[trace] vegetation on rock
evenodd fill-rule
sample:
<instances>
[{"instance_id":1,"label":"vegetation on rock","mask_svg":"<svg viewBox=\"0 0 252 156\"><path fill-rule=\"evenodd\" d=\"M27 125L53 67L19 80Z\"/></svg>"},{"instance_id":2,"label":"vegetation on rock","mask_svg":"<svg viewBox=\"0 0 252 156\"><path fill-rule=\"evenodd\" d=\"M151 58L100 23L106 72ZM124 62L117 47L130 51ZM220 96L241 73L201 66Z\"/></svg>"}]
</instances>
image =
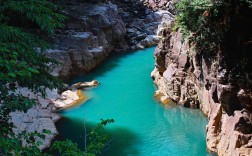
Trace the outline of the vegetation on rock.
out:
<instances>
[{"instance_id":1,"label":"vegetation on rock","mask_svg":"<svg viewBox=\"0 0 252 156\"><path fill-rule=\"evenodd\" d=\"M246 6L252 8L252 0L240 0L236 1L232 0L217 0L213 1L207 0L180 0L176 5L178 13L176 17L176 25L175 23L176 28L180 27L185 35L189 35L191 33L190 39L197 44L198 50L199 52L204 51L215 50L216 46L223 40L224 34L226 32L230 29L230 25L232 24L233 20L235 14L238 14L240 8L243 7L245 8Z\"/></svg>"},{"instance_id":2,"label":"vegetation on rock","mask_svg":"<svg viewBox=\"0 0 252 156\"><path fill-rule=\"evenodd\" d=\"M176 20L173 29L181 28L185 38L187 38L191 44L191 45L195 45L196 50L198 55L203 56L203 58L209 62L216 60L216 54L221 50L224 57L225 55L229 70L233 69L237 71L232 71L236 75L230 76L233 80L237 81L241 76L245 77L244 73L250 71L249 67L252 64L249 64L248 57L249 41L252 35L250 29L251 25L252 1L250 0L213 0L215 1L207 0L181 0L176 3L177 13ZM236 52L239 48L242 52ZM233 67L235 63L238 67Z\"/></svg>"},{"instance_id":3,"label":"vegetation on rock","mask_svg":"<svg viewBox=\"0 0 252 156\"><path fill-rule=\"evenodd\" d=\"M184 35L189 36L190 34L190 41L196 43L196 48L199 53L203 52L206 55L211 56L211 53L218 51L218 45L222 41L224 33L228 30L230 21L229 16L231 9L229 3L224 0L215 1L205 0L191 0L193 1L185 0L180 0L176 6L178 10L178 14L176 18L178 24L181 28Z\"/></svg>"}]
</instances>

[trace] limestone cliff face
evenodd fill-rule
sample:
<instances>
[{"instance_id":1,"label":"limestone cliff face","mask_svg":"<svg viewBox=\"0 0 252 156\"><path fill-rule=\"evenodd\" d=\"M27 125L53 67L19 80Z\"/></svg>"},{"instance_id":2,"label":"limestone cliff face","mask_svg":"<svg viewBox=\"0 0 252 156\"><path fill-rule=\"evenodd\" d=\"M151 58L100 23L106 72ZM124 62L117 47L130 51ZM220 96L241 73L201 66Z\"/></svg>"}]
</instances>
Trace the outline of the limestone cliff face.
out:
<instances>
[{"instance_id":1,"label":"limestone cliff face","mask_svg":"<svg viewBox=\"0 0 252 156\"><path fill-rule=\"evenodd\" d=\"M126 0L120 1L112 0L112 4L107 2L102 4L103 3L86 2L75 0L77 1L66 2L62 4L64 8L62 12L69 18L66 24L65 30L57 30L50 41L54 45L52 49L47 49L47 55L58 60L61 64L52 68L52 74L61 78L62 79L67 79L72 76L90 71L98 65L113 52L138 49L157 45L160 39L157 35L158 26L166 21L174 17L170 12L164 10L155 12L152 10L147 8L138 0Z\"/></svg>"},{"instance_id":2,"label":"limestone cliff face","mask_svg":"<svg viewBox=\"0 0 252 156\"><path fill-rule=\"evenodd\" d=\"M153 11L152 8L145 6L143 2L138 0L112 0L112 3L116 4L118 6L119 14L122 18L125 23L127 30L126 36L125 37L128 44L132 50L146 48L144 47L149 47L155 45L157 45L160 39L157 33L158 27L161 24L165 21L170 20L168 19L174 18L172 14L166 10L162 10L161 7L159 10Z\"/></svg>"},{"instance_id":3,"label":"limestone cliff face","mask_svg":"<svg viewBox=\"0 0 252 156\"><path fill-rule=\"evenodd\" d=\"M61 78L69 78L69 76L75 75L78 73L88 72L95 67L100 63L119 45L124 42L124 37L126 33L126 30L124 22L118 14L118 10L116 5L110 4L92 4L82 3L74 4L76 3L71 3L65 6L64 14L69 18L67 22L64 30L59 30L54 34L51 42L54 44L53 49L47 50L47 55L58 60L61 64L58 66L53 68L52 74ZM119 46L122 48L125 46Z\"/></svg>"},{"instance_id":4,"label":"limestone cliff face","mask_svg":"<svg viewBox=\"0 0 252 156\"><path fill-rule=\"evenodd\" d=\"M173 4L179 0L140 0L145 6L155 11L160 10L167 10L172 13L176 12L175 11L175 8Z\"/></svg>"},{"instance_id":5,"label":"limestone cliff face","mask_svg":"<svg viewBox=\"0 0 252 156\"><path fill-rule=\"evenodd\" d=\"M208 118L209 122L207 126L207 148L221 156L225 156L252 155L252 99L251 62L247 62L246 59L250 59L251 47L250 35L247 26L240 30L234 27L232 31L227 32L224 43L220 46L220 50L214 54L210 58L196 52L193 44L190 44L186 41L182 41L182 34L179 29L177 32L172 32L169 25L161 30L162 38L154 54L156 61L155 68L152 73L152 78L159 88L159 93L161 92L164 96L168 96L179 104L188 107L201 109Z\"/></svg>"}]
</instances>

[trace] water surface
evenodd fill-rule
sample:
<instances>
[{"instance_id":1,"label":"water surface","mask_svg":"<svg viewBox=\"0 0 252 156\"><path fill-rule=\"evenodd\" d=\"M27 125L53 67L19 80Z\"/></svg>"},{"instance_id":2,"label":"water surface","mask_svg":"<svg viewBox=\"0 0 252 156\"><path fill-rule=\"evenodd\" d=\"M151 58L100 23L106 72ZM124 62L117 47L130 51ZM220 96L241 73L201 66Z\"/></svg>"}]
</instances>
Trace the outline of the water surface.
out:
<instances>
[{"instance_id":1,"label":"water surface","mask_svg":"<svg viewBox=\"0 0 252 156\"><path fill-rule=\"evenodd\" d=\"M65 118L57 124L60 133L63 137L72 139L77 142L82 146L83 145L84 123L88 129L101 121L99 119L113 118L116 122L106 127L106 131L110 134L112 141L110 145L103 154L107 156L197 156L202 156L209 155L206 150L205 132L205 128L207 121L203 114L198 110L189 109L178 106L173 106L165 107L154 99L153 95L156 88L151 79L150 74L154 66L153 52L155 48L150 48L133 53L123 54L114 56L109 59L93 72L89 74L81 76L73 80L72 83L82 81L90 81L94 79L98 80L102 84L98 87L83 92L90 98L85 104L60 112Z\"/></svg>"}]
</instances>

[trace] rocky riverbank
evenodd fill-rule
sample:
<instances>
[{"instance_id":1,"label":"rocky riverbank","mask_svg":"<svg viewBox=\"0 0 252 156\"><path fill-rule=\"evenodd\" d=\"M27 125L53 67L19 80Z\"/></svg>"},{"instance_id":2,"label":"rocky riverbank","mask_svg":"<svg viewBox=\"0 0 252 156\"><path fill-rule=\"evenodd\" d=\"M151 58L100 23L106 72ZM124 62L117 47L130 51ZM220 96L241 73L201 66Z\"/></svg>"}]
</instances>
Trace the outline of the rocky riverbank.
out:
<instances>
[{"instance_id":1,"label":"rocky riverbank","mask_svg":"<svg viewBox=\"0 0 252 156\"><path fill-rule=\"evenodd\" d=\"M100 3L89 3L75 0L77 1L65 2L61 3L63 9L62 11L68 18L65 28L61 30L57 30L54 34L52 38L49 39L53 45L52 49L47 50L47 56L54 58L60 62L60 64L56 66L51 66L52 74L62 79L68 79L79 74L89 72L97 66L111 54L116 52L129 51L157 45L160 39L159 34L157 31L159 26L174 17L170 12L163 10L154 11L145 7L142 2L137 0L123 1L115 1Z\"/></svg>"},{"instance_id":2,"label":"rocky riverbank","mask_svg":"<svg viewBox=\"0 0 252 156\"><path fill-rule=\"evenodd\" d=\"M57 113L57 110L70 107L79 104L83 103L88 98L83 95L82 90L67 90L59 94L56 89L52 90L46 89L47 96L43 97L39 94L35 94L31 91L25 88L18 88L15 93L20 93L25 96L35 100L38 104L29 109L26 113L17 111L10 114L11 118L11 123L12 121L15 127L13 131L17 134L23 131L32 132L36 131L41 133L44 129L50 131L50 134L46 134L44 140L39 140L43 143L38 147L42 150L50 146L51 142L58 133L58 132L54 123L61 118Z\"/></svg>"},{"instance_id":3,"label":"rocky riverbank","mask_svg":"<svg viewBox=\"0 0 252 156\"><path fill-rule=\"evenodd\" d=\"M123 45L126 32L125 24L121 18L118 14L118 9L116 5L110 4L96 4L76 2L72 2L61 4L65 7L62 11L68 18L68 19L65 25L65 29L56 31L51 40L53 45L53 49L47 50L47 55L52 58L54 58L60 62L61 64L55 67L50 67L53 69L52 74L61 78L62 79L67 79L72 76L77 75L81 73L88 72L94 68L104 60L117 46L123 49L127 49L127 47Z\"/></svg>"},{"instance_id":4,"label":"rocky riverbank","mask_svg":"<svg viewBox=\"0 0 252 156\"><path fill-rule=\"evenodd\" d=\"M56 90L46 90L48 96L44 98L40 95L39 94L35 94L31 91L25 88L18 88L15 92L20 93L26 97L36 100L39 104L29 109L26 113L17 111L10 114L11 118L11 123L12 121L15 127L13 131L17 134L23 131L31 132L35 132L36 131L41 133L44 129L50 130L51 134L46 135L45 139L41 140L42 144L39 149L44 149L50 145L51 141L58 133L56 128L54 124L60 117L60 116L53 112L54 108L53 104L53 100L60 98L60 97Z\"/></svg>"},{"instance_id":5,"label":"rocky riverbank","mask_svg":"<svg viewBox=\"0 0 252 156\"><path fill-rule=\"evenodd\" d=\"M232 59L236 57L240 58L238 50L230 54L224 51L220 51L213 55L213 60L209 60L196 52L193 45L191 45L186 41L182 41L182 35L180 31L172 32L171 27L174 17L175 10L173 4L174 1L164 0L124 0L120 1L114 0L107 2L93 4L77 0L69 2L64 2L62 11L68 18L65 28L56 31L52 38L49 39L53 45L52 49L47 50L47 56L54 58L61 63L56 66L51 66L52 74L62 79L68 79L81 73L89 72L97 66L108 57L111 53L148 47L159 43L154 55L156 60L155 68L151 74L154 81L158 87L157 95L163 103L167 102L169 97L174 101L186 107L197 108L201 109L208 118L209 122L207 126L207 148L211 151L215 152L222 156L237 155L252 155L252 120L251 73L243 73L242 77L245 78L240 82L232 82L231 73L238 68L232 65ZM40 132L44 129L49 129L52 133L46 136L45 140L40 148L42 149L50 145L50 142L57 133L54 123L60 117L54 113L55 109L63 108L77 102L80 98L77 92L68 91L60 95L55 90L47 92L47 97L43 98L39 95L35 95L24 89L19 90L29 97L37 100L39 104L30 109L27 113L17 112L11 114L12 120L17 127L14 131L19 132L26 130L29 132L36 131ZM248 47L252 45L248 38L245 43L240 43L242 30L236 30L236 34L232 34L234 49L243 49L242 54L248 58ZM85 96L80 99L85 101Z\"/></svg>"},{"instance_id":6,"label":"rocky riverbank","mask_svg":"<svg viewBox=\"0 0 252 156\"><path fill-rule=\"evenodd\" d=\"M207 148L221 156L227 156L252 155L252 114L251 110L252 104L252 99L251 95L252 91L251 86L251 79L248 75L251 73L243 73L244 77L238 84L232 80L231 76L236 67L232 65L229 59L233 57L240 58L239 53L243 53L244 57L249 57L249 53L246 53L245 49L249 50L249 45L240 43L238 38L242 36L232 34L232 38L236 41L236 46L244 47L242 49L226 53L224 51L220 51L215 54L213 54L215 59L210 60L195 51L195 47L186 41L182 41L182 34L179 29L176 33L171 30L171 25L167 25L162 31L162 39L156 49L154 54L156 62L155 68L151 74L153 80L159 89L158 92L164 97L168 96L177 103L186 107L197 108L201 109L208 118L209 122L207 126Z\"/></svg>"},{"instance_id":7,"label":"rocky riverbank","mask_svg":"<svg viewBox=\"0 0 252 156\"><path fill-rule=\"evenodd\" d=\"M137 0L125 1L111 1L115 4L108 2L99 2L93 3L75 0L70 2L59 2L62 8L61 12L66 15L68 19L65 24L65 28L60 30L56 30L52 37L47 39L53 44L52 48L47 50L46 54L48 57L56 59L60 64L51 67L51 74L64 80L82 73L89 72L107 58L111 53L143 48L155 45L159 42L160 38L157 34L158 26L174 16L167 11L163 11L155 12L145 7L142 3ZM14 131L18 133L25 130L29 132L33 132L35 131L42 132L43 129L47 129L51 131L51 134L46 135L45 140L41 140L43 144L39 148L44 149L50 145L51 141L58 133L54 123L61 117L54 111L64 108L69 107L77 103L81 103L87 99L78 90L78 86L73 86L74 91L69 90L60 94L55 90L47 90L47 95L45 98L40 95L36 95L22 87L16 91L28 97L36 100L38 104L27 111L27 113L21 112L15 112L11 113L12 121L16 127ZM85 86L90 84L80 84L79 88Z\"/></svg>"}]
</instances>

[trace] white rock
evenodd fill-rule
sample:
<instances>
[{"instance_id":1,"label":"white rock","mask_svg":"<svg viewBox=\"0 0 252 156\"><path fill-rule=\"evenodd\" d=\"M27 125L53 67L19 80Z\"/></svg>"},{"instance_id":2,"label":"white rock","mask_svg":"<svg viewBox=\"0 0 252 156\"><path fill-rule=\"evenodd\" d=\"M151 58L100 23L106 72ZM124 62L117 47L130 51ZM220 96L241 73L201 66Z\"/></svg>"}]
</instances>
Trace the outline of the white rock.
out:
<instances>
[{"instance_id":1,"label":"white rock","mask_svg":"<svg viewBox=\"0 0 252 156\"><path fill-rule=\"evenodd\" d=\"M165 95L166 96L162 96L160 99L162 103L167 103L169 101L169 97Z\"/></svg>"}]
</instances>

